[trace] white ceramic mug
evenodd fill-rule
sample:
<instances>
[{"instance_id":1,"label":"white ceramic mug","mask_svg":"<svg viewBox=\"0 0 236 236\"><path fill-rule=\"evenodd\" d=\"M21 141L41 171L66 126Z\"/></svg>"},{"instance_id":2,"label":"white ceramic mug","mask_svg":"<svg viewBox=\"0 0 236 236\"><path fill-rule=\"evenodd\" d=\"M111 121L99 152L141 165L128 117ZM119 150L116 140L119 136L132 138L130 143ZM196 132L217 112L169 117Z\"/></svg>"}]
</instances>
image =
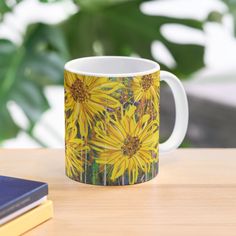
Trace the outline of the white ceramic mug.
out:
<instances>
[{"instance_id":1,"label":"white ceramic mug","mask_svg":"<svg viewBox=\"0 0 236 236\"><path fill-rule=\"evenodd\" d=\"M186 95L183 87L179 79L174 75L168 72L160 70L160 66L156 62L146 59L130 57L110 56L102 56L100 57L89 57L76 59L66 63L65 68L65 120L66 128L65 132L66 146L66 173L68 177L80 182L99 185L126 185L144 182L151 179L157 175L158 171L158 159L159 153L164 153L176 149L182 142L186 133L188 121L188 105ZM159 107L160 81L165 81L170 87L173 93L175 102L176 114L175 126L171 135L168 140L163 143L159 144L159 120L160 116Z\"/></svg>"}]
</instances>

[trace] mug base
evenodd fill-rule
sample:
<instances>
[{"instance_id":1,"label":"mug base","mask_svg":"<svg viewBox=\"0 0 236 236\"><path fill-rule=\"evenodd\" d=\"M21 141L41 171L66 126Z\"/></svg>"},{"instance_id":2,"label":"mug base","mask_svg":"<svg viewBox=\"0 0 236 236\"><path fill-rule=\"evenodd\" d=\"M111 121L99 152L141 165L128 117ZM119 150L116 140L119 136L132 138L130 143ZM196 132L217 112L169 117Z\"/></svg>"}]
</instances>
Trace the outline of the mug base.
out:
<instances>
[{"instance_id":1,"label":"mug base","mask_svg":"<svg viewBox=\"0 0 236 236\"><path fill-rule=\"evenodd\" d=\"M134 185L144 183L149 181L153 179L157 176L159 171L159 166L157 162L154 169L149 173L145 175L139 177L136 182L132 183L129 182L125 176L123 176L119 177L116 181L110 181L105 178L100 177L100 179L96 177L96 178L92 176L93 177L87 178L90 176L86 175L88 176L82 174L77 176L69 176L66 172L66 176L72 180L76 181L77 182L90 185L103 186L123 186Z\"/></svg>"}]
</instances>

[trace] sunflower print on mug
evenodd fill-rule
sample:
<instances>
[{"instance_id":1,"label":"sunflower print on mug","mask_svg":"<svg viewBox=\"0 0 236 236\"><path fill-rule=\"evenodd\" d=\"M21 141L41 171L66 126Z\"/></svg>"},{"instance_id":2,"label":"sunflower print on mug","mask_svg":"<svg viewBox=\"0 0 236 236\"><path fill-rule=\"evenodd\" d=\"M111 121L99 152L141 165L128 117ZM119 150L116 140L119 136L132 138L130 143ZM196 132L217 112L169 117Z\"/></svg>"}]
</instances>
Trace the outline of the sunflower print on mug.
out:
<instances>
[{"instance_id":1,"label":"sunflower print on mug","mask_svg":"<svg viewBox=\"0 0 236 236\"><path fill-rule=\"evenodd\" d=\"M99 154L99 156L96 160L97 163L108 166L111 170L110 180L113 181L127 173L130 185L136 183L139 173L146 173L150 171L151 164L155 161L157 161L158 131L158 125L157 120L150 120L150 115L146 114L136 120L135 116L136 106L132 105L122 112L120 120L116 115L112 115L109 122L106 126L106 129L102 132L100 128L95 128L96 137L92 144Z\"/></svg>"},{"instance_id":2,"label":"sunflower print on mug","mask_svg":"<svg viewBox=\"0 0 236 236\"><path fill-rule=\"evenodd\" d=\"M120 102L110 96L113 92L122 87L122 84L118 82L112 82L107 79L109 78L91 76L77 75L77 74L65 71L65 107L66 117L71 116L70 120L73 124L78 123L80 136L84 137L88 137L88 129L92 127L94 119L98 117L104 116L106 112L106 108L110 108L114 109L120 106Z\"/></svg>"},{"instance_id":3,"label":"sunflower print on mug","mask_svg":"<svg viewBox=\"0 0 236 236\"><path fill-rule=\"evenodd\" d=\"M133 77L115 77L109 78L79 75L71 72L65 71L65 106L66 128L66 172L68 177L81 182L99 185L122 185L140 183L152 179L158 172L159 113L159 71L149 75Z\"/></svg>"},{"instance_id":4,"label":"sunflower print on mug","mask_svg":"<svg viewBox=\"0 0 236 236\"><path fill-rule=\"evenodd\" d=\"M146 103L151 101L156 111L159 109L159 79L160 73L159 71L157 72L152 74L141 76L134 77L133 81L132 82L132 88L134 96L134 101L136 102L140 101L142 103Z\"/></svg>"},{"instance_id":5,"label":"sunflower print on mug","mask_svg":"<svg viewBox=\"0 0 236 236\"><path fill-rule=\"evenodd\" d=\"M77 137L77 127L67 120L65 125L66 127L65 139L65 143L66 159L65 158L66 166L66 174L71 178L77 178L84 170L83 166L85 161L86 161L84 157L89 149L89 147L85 145L84 141L81 139Z\"/></svg>"}]
</instances>

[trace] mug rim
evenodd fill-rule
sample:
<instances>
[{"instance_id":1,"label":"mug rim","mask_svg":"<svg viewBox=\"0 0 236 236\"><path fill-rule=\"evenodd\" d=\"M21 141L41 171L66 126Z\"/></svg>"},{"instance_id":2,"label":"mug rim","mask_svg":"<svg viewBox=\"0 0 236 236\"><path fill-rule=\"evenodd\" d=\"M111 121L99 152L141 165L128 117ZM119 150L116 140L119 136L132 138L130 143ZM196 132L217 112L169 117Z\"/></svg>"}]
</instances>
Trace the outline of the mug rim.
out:
<instances>
[{"instance_id":1,"label":"mug rim","mask_svg":"<svg viewBox=\"0 0 236 236\"><path fill-rule=\"evenodd\" d=\"M160 65L156 62L149 59L136 57L122 56L91 56L87 57L83 57L74 59L67 62L66 63L64 67L64 70L74 73L87 76L104 77L130 77L141 76L151 74L156 72L160 70ZM142 70L134 72L130 72L126 73L127 72L121 73L107 73L95 72L78 69L76 69L76 65L78 68L78 64L82 62L86 62L91 63L96 60L98 61L105 60L118 60L116 61L122 60L128 62L128 61L138 63L146 64L147 67L150 67L150 69Z\"/></svg>"}]
</instances>

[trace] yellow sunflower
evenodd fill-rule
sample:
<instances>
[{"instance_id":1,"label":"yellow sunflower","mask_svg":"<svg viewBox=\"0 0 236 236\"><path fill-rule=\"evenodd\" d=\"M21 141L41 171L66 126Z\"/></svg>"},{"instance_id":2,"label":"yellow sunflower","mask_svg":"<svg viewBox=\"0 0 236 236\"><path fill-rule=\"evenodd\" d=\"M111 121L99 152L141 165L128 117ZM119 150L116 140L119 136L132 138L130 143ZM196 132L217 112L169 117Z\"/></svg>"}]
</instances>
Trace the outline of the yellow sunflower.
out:
<instances>
[{"instance_id":1,"label":"yellow sunflower","mask_svg":"<svg viewBox=\"0 0 236 236\"><path fill-rule=\"evenodd\" d=\"M132 83L132 88L135 102L140 101L145 102L148 100L149 100L153 101L154 107L156 111L158 110L159 88L159 72L158 72L151 74L147 75L134 77Z\"/></svg>"},{"instance_id":2,"label":"yellow sunflower","mask_svg":"<svg viewBox=\"0 0 236 236\"><path fill-rule=\"evenodd\" d=\"M72 122L78 122L79 126L79 131L82 136L87 137L88 133L88 128L92 126L92 122L96 116L103 115L107 108L116 108L120 106L120 102L109 95L116 90L122 87L122 84L114 81L109 81L108 78L89 76L78 75L67 71L65 71L65 109L67 114L68 110L71 117L70 120Z\"/></svg>"},{"instance_id":3,"label":"yellow sunflower","mask_svg":"<svg viewBox=\"0 0 236 236\"><path fill-rule=\"evenodd\" d=\"M77 129L75 125L73 127L72 123L67 123L66 126L65 140L66 158L66 172L67 176L71 177L78 176L78 174L84 171L83 167L83 163L85 162L84 154L89 148L85 145L83 140L76 137L77 133Z\"/></svg>"},{"instance_id":4,"label":"yellow sunflower","mask_svg":"<svg viewBox=\"0 0 236 236\"><path fill-rule=\"evenodd\" d=\"M96 136L92 143L93 148L98 151L99 157L95 160L100 164L109 165L112 169L110 180L114 181L121 176L127 171L130 183L135 183L138 177L139 171L146 173L150 170L150 166L157 158L152 155L157 153L158 137L158 124L156 120L150 120L150 115L147 114L142 116L137 122L135 119L135 114L136 106L131 105L122 115L120 120L114 114L110 119L109 123L106 123L106 127L102 131L101 127L95 127Z\"/></svg>"}]
</instances>

